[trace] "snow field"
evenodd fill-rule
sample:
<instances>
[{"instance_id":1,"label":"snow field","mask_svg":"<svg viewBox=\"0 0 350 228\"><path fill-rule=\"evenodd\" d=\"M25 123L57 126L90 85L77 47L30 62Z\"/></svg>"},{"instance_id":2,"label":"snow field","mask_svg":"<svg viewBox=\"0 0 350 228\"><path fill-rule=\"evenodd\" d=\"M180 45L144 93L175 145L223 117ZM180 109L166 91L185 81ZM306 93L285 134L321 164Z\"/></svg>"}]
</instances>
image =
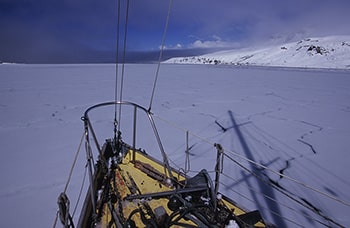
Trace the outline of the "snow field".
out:
<instances>
[{"instance_id":1,"label":"snow field","mask_svg":"<svg viewBox=\"0 0 350 228\"><path fill-rule=\"evenodd\" d=\"M228 155L256 172L259 168L239 158L238 154L304 183L342 201L350 202L350 186L348 166L350 160L348 153L350 133L350 75L348 71L310 70L283 68L260 68L194 65L166 65L161 66L160 75L152 108L161 137L172 164L182 166L185 162L185 133L182 129L190 130L190 152L191 170L212 169L211 163L215 158L215 148L206 142L220 143ZM114 99L115 65L32 65L2 64L0 68L0 138L2 155L0 180L3 184L0 191L0 202L3 207L1 215L4 227L51 227L57 210L56 199L64 188L73 159L83 132L81 117L86 108L94 104ZM267 220L280 226L294 227L300 225L308 227L321 225L310 218L315 218L324 223L328 222L292 202L279 192L256 181L251 175L234 166L225 166L221 181L225 185L220 191L233 196L236 201L251 210L260 209ZM303 199L326 215L345 227L350 226L349 207L326 196L316 193L270 171L259 171L261 177L279 184L299 199ZM124 100L132 101L148 107L156 65L126 65L124 92ZM72 207L77 197L84 173L85 155L83 150L79 157L79 161L68 191ZM111 120L96 120L103 130L108 129L113 117L111 112ZM140 139L140 145L144 140L147 151L153 149L152 139ZM260 193L273 197L278 203L261 197ZM283 218L276 216L271 210L281 213ZM162 120L169 121L178 128L170 128L170 123ZM242 196L242 192L249 196L249 200ZM229 159L225 157L224 164L228 164ZM106 131L101 139L110 134ZM75 220L80 214L77 210Z\"/></svg>"}]
</instances>

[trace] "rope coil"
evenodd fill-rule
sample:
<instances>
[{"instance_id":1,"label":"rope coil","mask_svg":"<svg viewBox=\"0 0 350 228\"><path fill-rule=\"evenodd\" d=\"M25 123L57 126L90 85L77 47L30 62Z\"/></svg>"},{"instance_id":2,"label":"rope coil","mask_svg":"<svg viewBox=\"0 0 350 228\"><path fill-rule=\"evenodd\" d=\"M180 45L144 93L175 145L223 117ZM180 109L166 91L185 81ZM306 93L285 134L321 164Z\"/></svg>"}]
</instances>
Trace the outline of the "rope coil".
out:
<instances>
[{"instance_id":1,"label":"rope coil","mask_svg":"<svg viewBox=\"0 0 350 228\"><path fill-rule=\"evenodd\" d=\"M59 217L61 222L64 226L65 227L72 227L74 228L74 224L73 223L72 218L69 212L70 202L67 196L63 191L58 198L59 213Z\"/></svg>"}]
</instances>

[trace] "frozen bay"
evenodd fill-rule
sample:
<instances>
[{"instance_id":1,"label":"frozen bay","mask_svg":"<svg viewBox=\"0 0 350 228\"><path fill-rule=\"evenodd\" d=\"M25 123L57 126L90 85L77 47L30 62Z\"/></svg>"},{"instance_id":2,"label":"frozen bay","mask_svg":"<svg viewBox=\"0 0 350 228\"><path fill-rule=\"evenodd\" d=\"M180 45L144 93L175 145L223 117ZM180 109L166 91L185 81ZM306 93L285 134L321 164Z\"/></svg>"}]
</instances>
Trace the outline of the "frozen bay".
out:
<instances>
[{"instance_id":1,"label":"frozen bay","mask_svg":"<svg viewBox=\"0 0 350 228\"><path fill-rule=\"evenodd\" d=\"M168 123L162 120L168 120L179 128L190 130L196 137L191 138L192 147L191 165L193 169L200 170L211 155L198 144L203 140L222 144L225 149L246 157L284 174L326 194L319 194L286 178L264 171L262 176L270 179L325 215L346 227L350 226L348 215L350 211L350 175L348 171L350 138L350 71L288 68L240 67L196 65L178 65L166 64L161 66L152 109L158 119L162 140L173 164L184 165L184 132L165 133ZM73 158L83 132L83 125L80 119L85 109L94 104L114 100L115 64L79 65L39 65L1 64L0 69L0 141L2 156L0 177L2 184L0 192L1 216L5 227L51 227L56 214L58 194L63 190ZM260 186L250 177L238 170L227 168L237 182L223 178L226 186L219 191L232 193L236 201L250 209L260 209L267 220L273 223L290 227L301 225L308 227L321 225L310 218L314 218L326 224L330 222L294 204L276 190ZM124 99L148 106L150 99L156 65L132 64L125 67ZM84 172L79 170L73 178L69 194L73 205L78 192ZM274 203L256 196L259 192L275 198L279 203ZM252 200L247 200L231 190L250 194ZM82 152L78 166L83 167L85 158ZM269 209L281 213L283 217L276 216Z\"/></svg>"}]
</instances>

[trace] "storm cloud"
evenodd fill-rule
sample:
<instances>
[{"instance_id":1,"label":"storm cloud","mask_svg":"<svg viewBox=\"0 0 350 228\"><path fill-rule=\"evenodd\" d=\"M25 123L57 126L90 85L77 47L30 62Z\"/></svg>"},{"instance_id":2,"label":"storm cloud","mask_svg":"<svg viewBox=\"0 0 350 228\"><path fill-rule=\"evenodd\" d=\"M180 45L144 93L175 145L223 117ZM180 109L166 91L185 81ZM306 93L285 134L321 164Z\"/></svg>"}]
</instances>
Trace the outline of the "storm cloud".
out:
<instances>
[{"instance_id":1,"label":"storm cloud","mask_svg":"<svg viewBox=\"0 0 350 228\"><path fill-rule=\"evenodd\" d=\"M199 49L226 48L237 48L257 45L272 41L283 42L312 36L345 35L350 34L350 30L347 24L350 19L350 1L344 0L288 0L284 1L276 0L221 0L217 1L201 0L174 0L166 42L167 52L180 54L182 49L188 53L191 49L195 54ZM99 1L95 0L38 0L34 1L22 0L0 0L0 61L9 62L115 62L118 0ZM162 0L150 0L136 1L130 0L127 40L128 60L132 61L138 52L137 61L142 61L142 56L147 56L148 60L159 49L169 2ZM121 13L121 35L124 31L125 13ZM121 1L121 11L125 10L126 1Z\"/></svg>"}]
</instances>

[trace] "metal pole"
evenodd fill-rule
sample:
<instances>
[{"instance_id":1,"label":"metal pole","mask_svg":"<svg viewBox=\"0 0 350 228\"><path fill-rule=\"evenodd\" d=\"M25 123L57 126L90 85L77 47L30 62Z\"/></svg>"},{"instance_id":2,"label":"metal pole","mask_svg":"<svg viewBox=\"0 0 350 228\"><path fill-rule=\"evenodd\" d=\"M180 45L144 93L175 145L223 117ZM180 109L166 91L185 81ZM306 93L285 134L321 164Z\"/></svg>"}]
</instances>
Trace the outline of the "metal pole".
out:
<instances>
[{"instance_id":1,"label":"metal pole","mask_svg":"<svg viewBox=\"0 0 350 228\"><path fill-rule=\"evenodd\" d=\"M215 191L214 189L215 197L216 197L218 193L219 187L220 172L222 171L222 160L221 158L223 153L223 149L221 145L219 144L214 144L217 150L217 156L215 170L216 174L215 181Z\"/></svg>"},{"instance_id":2,"label":"metal pole","mask_svg":"<svg viewBox=\"0 0 350 228\"><path fill-rule=\"evenodd\" d=\"M86 145L85 143L86 149L86 153L88 164L89 171L90 185L91 199L93 211L93 214L97 213L96 212L96 206L95 202L94 187L93 174L91 160L92 157L90 143L89 145L89 140L88 131L86 131Z\"/></svg>"},{"instance_id":3,"label":"metal pole","mask_svg":"<svg viewBox=\"0 0 350 228\"><path fill-rule=\"evenodd\" d=\"M133 146L132 157L132 161L135 161L136 152L135 154L136 146L136 133L137 125L136 127L137 123L136 125L137 117L137 106L134 106L134 119L133 134Z\"/></svg>"},{"instance_id":4,"label":"metal pole","mask_svg":"<svg viewBox=\"0 0 350 228\"><path fill-rule=\"evenodd\" d=\"M157 141L163 158L163 161L165 169L165 175L167 171L171 180L173 180L174 179L172 174L171 169L169 164L168 159L163 146L155 124L151 114L152 113L148 112L147 115L149 119L155 135Z\"/></svg>"}]
</instances>

